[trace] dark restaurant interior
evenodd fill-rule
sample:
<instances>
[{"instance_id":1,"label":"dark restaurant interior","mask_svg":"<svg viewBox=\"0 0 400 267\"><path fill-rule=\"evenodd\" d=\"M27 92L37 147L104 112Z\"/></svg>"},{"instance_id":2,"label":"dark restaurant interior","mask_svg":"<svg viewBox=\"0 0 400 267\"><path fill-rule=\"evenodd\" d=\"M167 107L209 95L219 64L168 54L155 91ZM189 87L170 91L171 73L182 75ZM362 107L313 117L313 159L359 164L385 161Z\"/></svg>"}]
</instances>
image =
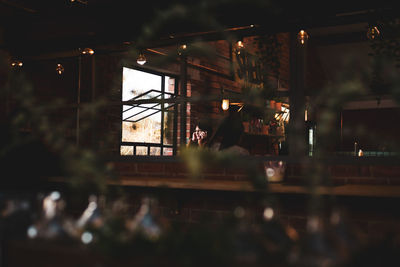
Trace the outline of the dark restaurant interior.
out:
<instances>
[{"instance_id":1,"label":"dark restaurant interior","mask_svg":"<svg viewBox=\"0 0 400 267\"><path fill-rule=\"evenodd\" d=\"M0 170L0 267L39 266L264 266L400 266L400 163L399 159L400 143L400 9L391 1L353 3L349 1L269 1L251 0L147 1L143 2L115 0L0 0Z\"/></svg>"}]
</instances>

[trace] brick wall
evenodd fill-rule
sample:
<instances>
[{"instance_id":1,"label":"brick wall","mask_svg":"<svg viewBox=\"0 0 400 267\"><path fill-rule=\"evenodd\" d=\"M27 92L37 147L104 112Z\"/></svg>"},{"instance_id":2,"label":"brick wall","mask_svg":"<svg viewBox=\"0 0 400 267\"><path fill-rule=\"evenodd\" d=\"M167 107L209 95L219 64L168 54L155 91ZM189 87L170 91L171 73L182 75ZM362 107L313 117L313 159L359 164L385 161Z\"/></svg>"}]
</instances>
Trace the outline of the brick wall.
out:
<instances>
[{"instance_id":1,"label":"brick wall","mask_svg":"<svg viewBox=\"0 0 400 267\"><path fill-rule=\"evenodd\" d=\"M330 164L324 166L326 175L325 180L331 180L327 185L331 183L335 185L355 184L362 185L400 185L400 167L396 165L380 164ZM119 161L113 163L115 169L118 174L128 179L133 178L148 177L169 179L170 178L190 178L191 174L187 167L185 162L178 161L174 162L156 162L158 161L146 162ZM204 169L199 177L208 180L214 180L237 181L249 180L248 171L245 167L239 167L235 168L220 166L213 166ZM284 178L283 182L287 184L307 184L307 172L310 172L312 165L289 163L286 166ZM259 173L264 174L264 164L261 162L257 164Z\"/></svg>"}]
</instances>

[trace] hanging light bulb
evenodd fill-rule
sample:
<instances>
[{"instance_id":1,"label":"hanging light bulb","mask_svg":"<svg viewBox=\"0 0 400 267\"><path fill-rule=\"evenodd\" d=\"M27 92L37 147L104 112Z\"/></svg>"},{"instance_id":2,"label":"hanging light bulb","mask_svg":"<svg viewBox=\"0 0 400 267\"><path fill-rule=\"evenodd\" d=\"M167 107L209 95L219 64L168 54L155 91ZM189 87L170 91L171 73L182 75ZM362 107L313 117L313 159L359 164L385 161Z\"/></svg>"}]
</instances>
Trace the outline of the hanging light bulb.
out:
<instances>
[{"instance_id":1,"label":"hanging light bulb","mask_svg":"<svg viewBox=\"0 0 400 267\"><path fill-rule=\"evenodd\" d=\"M229 105L230 105L229 99L223 99L222 102L222 109L224 110L228 110L229 109Z\"/></svg>"},{"instance_id":2,"label":"hanging light bulb","mask_svg":"<svg viewBox=\"0 0 400 267\"><path fill-rule=\"evenodd\" d=\"M70 2L71 4L78 3L86 5L88 4L88 1L82 0L70 0Z\"/></svg>"},{"instance_id":3,"label":"hanging light bulb","mask_svg":"<svg viewBox=\"0 0 400 267\"><path fill-rule=\"evenodd\" d=\"M376 26L372 26L368 28L367 34L367 38L371 40L376 39L380 34L380 32Z\"/></svg>"},{"instance_id":4,"label":"hanging light bulb","mask_svg":"<svg viewBox=\"0 0 400 267\"><path fill-rule=\"evenodd\" d=\"M137 59L137 63L141 65L144 65L146 62L147 61L146 58L143 53L140 53Z\"/></svg>"},{"instance_id":5,"label":"hanging light bulb","mask_svg":"<svg viewBox=\"0 0 400 267\"><path fill-rule=\"evenodd\" d=\"M92 55L94 54L94 50L90 48L85 48L81 50L81 54L84 55Z\"/></svg>"},{"instance_id":6,"label":"hanging light bulb","mask_svg":"<svg viewBox=\"0 0 400 267\"><path fill-rule=\"evenodd\" d=\"M244 48L243 40L242 42L240 39L237 43L237 46L239 49Z\"/></svg>"},{"instance_id":7,"label":"hanging light bulb","mask_svg":"<svg viewBox=\"0 0 400 267\"><path fill-rule=\"evenodd\" d=\"M21 60L15 59L13 61L12 59L11 66L11 67L15 68L19 68L23 66L23 62Z\"/></svg>"},{"instance_id":8,"label":"hanging light bulb","mask_svg":"<svg viewBox=\"0 0 400 267\"><path fill-rule=\"evenodd\" d=\"M183 44L179 46L178 50L178 54L181 55L182 55L183 51L185 51L187 49L187 45L185 44Z\"/></svg>"},{"instance_id":9,"label":"hanging light bulb","mask_svg":"<svg viewBox=\"0 0 400 267\"><path fill-rule=\"evenodd\" d=\"M64 72L64 67L59 63L58 62L56 69L57 73L60 75L62 75Z\"/></svg>"},{"instance_id":10,"label":"hanging light bulb","mask_svg":"<svg viewBox=\"0 0 400 267\"><path fill-rule=\"evenodd\" d=\"M304 45L307 40L308 40L309 36L304 30L300 30L298 34L298 39L301 45Z\"/></svg>"},{"instance_id":11,"label":"hanging light bulb","mask_svg":"<svg viewBox=\"0 0 400 267\"><path fill-rule=\"evenodd\" d=\"M239 55L244 47L244 44L242 40L238 40L236 44L236 48L237 46L236 51L238 55Z\"/></svg>"}]
</instances>

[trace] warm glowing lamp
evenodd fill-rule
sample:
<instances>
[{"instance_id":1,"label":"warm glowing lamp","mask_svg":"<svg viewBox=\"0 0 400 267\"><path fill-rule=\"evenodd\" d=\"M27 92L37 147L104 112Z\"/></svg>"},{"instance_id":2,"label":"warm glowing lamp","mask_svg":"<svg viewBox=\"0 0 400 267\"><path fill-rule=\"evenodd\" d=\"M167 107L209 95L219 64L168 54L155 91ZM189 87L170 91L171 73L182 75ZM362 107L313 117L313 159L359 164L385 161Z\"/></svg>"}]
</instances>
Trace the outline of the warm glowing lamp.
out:
<instances>
[{"instance_id":1,"label":"warm glowing lamp","mask_svg":"<svg viewBox=\"0 0 400 267\"><path fill-rule=\"evenodd\" d=\"M62 75L64 72L64 68L59 62L56 67L56 70L59 75Z\"/></svg>"},{"instance_id":2,"label":"warm glowing lamp","mask_svg":"<svg viewBox=\"0 0 400 267\"><path fill-rule=\"evenodd\" d=\"M187 45L185 44L183 44L179 46L178 51L178 55L182 55L182 52L186 50L187 49Z\"/></svg>"},{"instance_id":3,"label":"warm glowing lamp","mask_svg":"<svg viewBox=\"0 0 400 267\"><path fill-rule=\"evenodd\" d=\"M11 67L16 68L21 67L23 66L23 62L19 60L13 60L11 63Z\"/></svg>"},{"instance_id":4,"label":"warm glowing lamp","mask_svg":"<svg viewBox=\"0 0 400 267\"><path fill-rule=\"evenodd\" d=\"M229 99L223 99L222 102L222 109L224 110L228 110L229 109L229 105L230 105Z\"/></svg>"},{"instance_id":5,"label":"warm glowing lamp","mask_svg":"<svg viewBox=\"0 0 400 267\"><path fill-rule=\"evenodd\" d=\"M240 51L244 48L244 44L243 41L239 40L238 40L236 44L237 49L236 50L236 51L238 55L242 52Z\"/></svg>"},{"instance_id":6,"label":"warm glowing lamp","mask_svg":"<svg viewBox=\"0 0 400 267\"><path fill-rule=\"evenodd\" d=\"M369 27L369 28L367 32L367 38L371 40L375 39L376 38L380 35L380 32L376 26L373 26Z\"/></svg>"},{"instance_id":7,"label":"warm glowing lamp","mask_svg":"<svg viewBox=\"0 0 400 267\"><path fill-rule=\"evenodd\" d=\"M141 65L144 65L146 63L146 59L143 53L140 53L137 59L137 63Z\"/></svg>"},{"instance_id":8,"label":"warm glowing lamp","mask_svg":"<svg viewBox=\"0 0 400 267\"><path fill-rule=\"evenodd\" d=\"M298 39L301 45L304 45L307 40L308 40L309 36L304 30L300 30L298 34Z\"/></svg>"},{"instance_id":9,"label":"warm glowing lamp","mask_svg":"<svg viewBox=\"0 0 400 267\"><path fill-rule=\"evenodd\" d=\"M92 55L94 54L94 50L90 48L85 48L81 50L81 54L84 55Z\"/></svg>"}]
</instances>

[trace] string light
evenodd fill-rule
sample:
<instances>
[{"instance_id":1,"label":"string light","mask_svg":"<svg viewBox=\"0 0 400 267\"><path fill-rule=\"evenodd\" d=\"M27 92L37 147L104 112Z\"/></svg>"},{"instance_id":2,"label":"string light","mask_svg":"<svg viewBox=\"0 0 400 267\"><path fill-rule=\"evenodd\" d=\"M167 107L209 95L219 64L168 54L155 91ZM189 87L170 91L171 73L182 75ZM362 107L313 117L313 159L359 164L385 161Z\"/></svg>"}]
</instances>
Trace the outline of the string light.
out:
<instances>
[{"instance_id":1,"label":"string light","mask_svg":"<svg viewBox=\"0 0 400 267\"><path fill-rule=\"evenodd\" d=\"M80 0L70 0L70 3L74 4L72 3L78 3L86 5L88 4L88 1Z\"/></svg>"},{"instance_id":2,"label":"string light","mask_svg":"<svg viewBox=\"0 0 400 267\"><path fill-rule=\"evenodd\" d=\"M182 55L182 52L186 50L187 49L187 45L185 44L183 44L179 46L178 53L180 55Z\"/></svg>"},{"instance_id":3,"label":"string light","mask_svg":"<svg viewBox=\"0 0 400 267\"><path fill-rule=\"evenodd\" d=\"M309 36L304 30L300 30L298 34L298 39L301 45L304 45L307 40L308 40Z\"/></svg>"},{"instance_id":4,"label":"string light","mask_svg":"<svg viewBox=\"0 0 400 267\"><path fill-rule=\"evenodd\" d=\"M56 69L57 73L60 75L62 75L64 72L64 67L59 63L58 62Z\"/></svg>"},{"instance_id":5,"label":"string light","mask_svg":"<svg viewBox=\"0 0 400 267\"><path fill-rule=\"evenodd\" d=\"M11 67L15 68L19 68L23 66L23 62L20 60L16 60L16 59L11 62Z\"/></svg>"},{"instance_id":6,"label":"string light","mask_svg":"<svg viewBox=\"0 0 400 267\"><path fill-rule=\"evenodd\" d=\"M140 53L137 59L137 63L141 65L143 65L147 62L146 58L143 53Z\"/></svg>"},{"instance_id":7,"label":"string light","mask_svg":"<svg viewBox=\"0 0 400 267\"><path fill-rule=\"evenodd\" d=\"M94 50L90 48L85 48L81 50L81 54L84 55L92 55L94 54Z\"/></svg>"},{"instance_id":8,"label":"string light","mask_svg":"<svg viewBox=\"0 0 400 267\"><path fill-rule=\"evenodd\" d=\"M380 32L376 26L373 26L369 27L369 28L367 32L367 38L371 40L376 39L380 34Z\"/></svg>"}]
</instances>

